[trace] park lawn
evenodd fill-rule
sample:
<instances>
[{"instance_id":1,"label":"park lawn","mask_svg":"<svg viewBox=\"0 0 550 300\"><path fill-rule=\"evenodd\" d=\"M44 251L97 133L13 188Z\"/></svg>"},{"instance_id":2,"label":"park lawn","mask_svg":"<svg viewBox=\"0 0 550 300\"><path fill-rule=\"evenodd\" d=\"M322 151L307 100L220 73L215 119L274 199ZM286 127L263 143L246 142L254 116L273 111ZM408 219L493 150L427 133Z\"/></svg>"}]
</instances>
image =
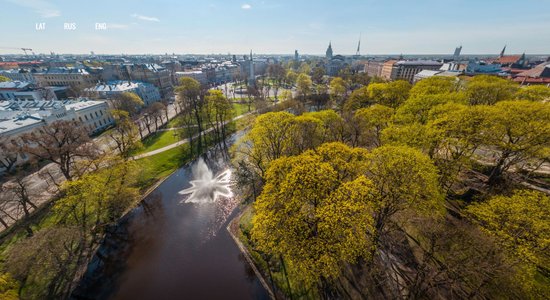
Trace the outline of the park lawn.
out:
<instances>
[{"instance_id":1,"label":"park lawn","mask_svg":"<svg viewBox=\"0 0 550 300\"><path fill-rule=\"evenodd\" d=\"M161 131L153 133L142 141L143 147L140 149L132 153L132 155L137 155L143 153L149 152L164 147L182 140L181 136L185 134L185 129L176 129L178 130Z\"/></svg>"},{"instance_id":2,"label":"park lawn","mask_svg":"<svg viewBox=\"0 0 550 300\"><path fill-rule=\"evenodd\" d=\"M239 116L241 115L249 112L248 107L249 106L245 103L233 103L233 107L235 112L235 116ZM253 104L252 103L250 107L251 111L252 111L255 109Z\"/></svg>"},{"instance_id":3,"label":"park lawn","mask_svg":"<svg viewBox=\"0 0 550 300\"><path fill-rule=\"evenodd\" d=\"M182 127L186 126L185 122L183 122L182 117L183 116L179 115L170 120L166 126L166 128L173 128ZM248 113L248 105L244 103L233 103L233 106L235 113L234 115L237 116L247 113ZM189 124L196 124L194 117ZM251 104L251 110L255 109L253 104ZM205 116L202 117L205 118Z\"/></svg>"}]
</instances>

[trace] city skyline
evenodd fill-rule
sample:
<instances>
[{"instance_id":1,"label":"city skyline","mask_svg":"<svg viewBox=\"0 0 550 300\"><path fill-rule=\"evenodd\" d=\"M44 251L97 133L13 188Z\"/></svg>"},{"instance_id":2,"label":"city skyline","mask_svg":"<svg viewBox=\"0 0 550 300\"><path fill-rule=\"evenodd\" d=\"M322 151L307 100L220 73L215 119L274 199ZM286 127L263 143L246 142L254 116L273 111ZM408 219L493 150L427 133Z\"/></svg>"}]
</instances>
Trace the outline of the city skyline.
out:
<instances>
[{"instance_id":1,"label":"city skyline","mask_svg":"<svg viewBox=\"0 0 550 300\"><path fill-rule=\"evenodd\" d=\"M485 1L481 3L470 0L429 0L412 3L403 0L387 1L348 1L342 4L326 1L307 2L303 1L189 1L177 2L165 0L153 3L124 1L110 2L100 0L87 5L64 0L1 0L7 14L3 19L10 25L0 45L0 54L21 54L20 48L32 48L35 53L64 53L83 54L92 51L98 54L149 54L178 53L182 54L247 53L253 48L254 53L277 54L292 54L296 48L302 54L322 55L331 40L335 54L354 54L361 34L361 54L450 54L456 46L463 45L463 54L497 54L507 44L507 53L550 54L550 39L543 37L550 26L549 1L524 1L519 9L516 1ZM75 24L76 30L63 30L64 23ZM46 30L36 30L37 23L46 23ZM96 30L96 24L107 24L107 30Z\"/></svg>"}]
</instances>

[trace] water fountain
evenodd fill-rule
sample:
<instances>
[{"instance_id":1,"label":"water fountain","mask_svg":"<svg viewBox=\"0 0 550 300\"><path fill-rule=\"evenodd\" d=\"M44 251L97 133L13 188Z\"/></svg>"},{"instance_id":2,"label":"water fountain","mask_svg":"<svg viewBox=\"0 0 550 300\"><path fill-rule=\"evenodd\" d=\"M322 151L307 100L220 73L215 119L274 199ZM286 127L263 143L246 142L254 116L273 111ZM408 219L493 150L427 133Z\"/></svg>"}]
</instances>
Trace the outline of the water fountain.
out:
<instances>
[{"instance_id":1,"label":"water fountain","mask_svg":"<svg viewBox=\"0 0 550 300\"><path fill-rule=\"evenodd\" d=\"M210 203L215 202L219 197L228 198L234 197L231 188L231 170L227 169L214 177L213 173L206 164L202 157L192 166L192 172L195 179L190 181L191 187L180 191L179 194L186 195L190 194L190 196L180 202L185 203Z\"/></svg>"}]
</instances>

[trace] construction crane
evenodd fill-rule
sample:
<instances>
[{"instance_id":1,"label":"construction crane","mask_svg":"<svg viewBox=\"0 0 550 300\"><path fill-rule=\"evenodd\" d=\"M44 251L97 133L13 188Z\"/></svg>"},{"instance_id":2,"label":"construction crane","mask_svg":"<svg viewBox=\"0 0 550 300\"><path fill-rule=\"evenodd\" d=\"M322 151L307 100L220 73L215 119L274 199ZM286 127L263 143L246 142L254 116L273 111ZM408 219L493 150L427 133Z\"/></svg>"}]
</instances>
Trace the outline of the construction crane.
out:
<instances>
[{"instance_id":1,"label":"construction crane","mask_svg":"<svg viewBox=\"0 0 550 300\"><path fill-rule=\"evenodd\" d=\"M27 57L28 55L27 51L33 52L31 51L33 50L29 48L25 48L11 47L1 47L0 45L0 49L12 49L23 50L23 51Z\"/></svg>"},{"instance_id":2,"label":"construction crane","mask_svg":"<svg viewBox=\"0 0 550 300\"><path fill-rule=\"evenodd\" d=\"M28 48L21 48L21 51L22 49L27 57L28 55L27 51L33 52L32 51L32 49Z\"/></svg>"}]
</instances>

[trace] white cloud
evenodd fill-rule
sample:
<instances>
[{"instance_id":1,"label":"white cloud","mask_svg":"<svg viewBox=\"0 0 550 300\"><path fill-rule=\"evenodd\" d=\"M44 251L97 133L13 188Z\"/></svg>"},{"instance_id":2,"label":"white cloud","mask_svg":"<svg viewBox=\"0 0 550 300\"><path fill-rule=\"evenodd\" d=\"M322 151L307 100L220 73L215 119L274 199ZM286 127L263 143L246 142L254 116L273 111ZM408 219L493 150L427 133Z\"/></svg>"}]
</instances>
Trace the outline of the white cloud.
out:
<instances>
[{"instance_id":1,"label":"white cloud","mask_svg":"<svg viewBox=\"0 0 550 300\"><path fill-rule=\"evenodd\" d=\"M252 9L252 6L249 4L243 4L241 7L242 9L247 10Z\"/></svg>"},{"instance_id":2,"label":"white cloud","mask_svg":"<svg viewBox=\"0 0 550 300\"><path fill-rule=\"evenodd\" d=\"M43 0L8 0L17 5L31 9L36 13L40 14L41 17L45 18L49 18L61 16L61 13L55 6L48 2Z\"/></svg>"},{"instance_id":3,"label":"white cloud","mask_svg":"<svg viewBox=\"0 0 550 300\"><path fill-rule=\"evenodd\" d=\"M133 17L141 20L148 21L156 22L160 22L160 20L158 18L154 17L146 16L135 13L131 15Z\"/></svg>"}]
</instances>

